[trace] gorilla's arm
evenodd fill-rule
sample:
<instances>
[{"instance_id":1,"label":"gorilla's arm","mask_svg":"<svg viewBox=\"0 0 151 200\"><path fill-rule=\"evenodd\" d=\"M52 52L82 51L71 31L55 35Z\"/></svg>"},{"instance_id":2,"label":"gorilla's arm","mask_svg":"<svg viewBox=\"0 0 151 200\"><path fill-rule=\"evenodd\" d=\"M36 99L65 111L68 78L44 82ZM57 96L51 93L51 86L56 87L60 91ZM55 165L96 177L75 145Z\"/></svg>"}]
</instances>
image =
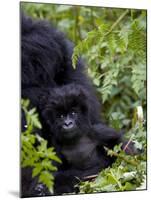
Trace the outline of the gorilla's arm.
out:
<instances>
[{"instance_id":1,"label":"gorilla's arm","mask_svg":"<svg viewBox=\"0 0 151 200\"><path fill-rule=\"evenodd\" d=\"M92 126L91 137L97 141L99 145L108 146L106 147L112 148L117 144L121 143L123 139L123 135L122 132L118 132L114 129L106 126L106 125L99 123L100 124L95 124Z\"/></svg>"},{"instance_id":2,"label":"gorilla's arm","mask_svg":"<svg viewBox=\"0 0 151 200\"><path fill-rule=\"evenodd\" d=\"M122 143L122 148L126 153L132 155L137 154L140 152L136 148L133 142L125 139L124 136L124 132L122 131L118 132L114 129L106 126L106 125L99 123L100 124L95 124L92 129L91 136L92 138L98 141L98 145L103 146L105 146L109 148L113 148L116 145Z\"/></svg>"}]
</instances>

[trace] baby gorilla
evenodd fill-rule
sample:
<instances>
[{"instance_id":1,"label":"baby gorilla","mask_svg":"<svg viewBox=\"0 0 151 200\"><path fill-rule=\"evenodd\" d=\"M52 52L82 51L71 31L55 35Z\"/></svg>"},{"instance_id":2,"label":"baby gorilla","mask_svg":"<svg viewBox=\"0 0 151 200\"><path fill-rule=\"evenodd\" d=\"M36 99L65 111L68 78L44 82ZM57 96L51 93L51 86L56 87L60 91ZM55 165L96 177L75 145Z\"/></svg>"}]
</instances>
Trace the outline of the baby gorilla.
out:
<instances>
[{"instance_id":1,"label":"baby gorilla","mask_svg":"<svg viewBox=\"0 0 151 200\"><path fill-rule=\"evenodd\" d=\"M74 186L81 180L85 180L89 176L98 174L98 172L112 164L115 158L108 157L104 149L104 146L111 148L118 144L122 141L122 134L117 132L113 129L106 126L100 123L96 124L92 124L90 118L89 100L89 96L87 90L81 86L76 84L70 84L52 90L45 101L42 115L49 127L52 134L53 141L53 145L56 149L57 153L61 158L63 162L58 171L55 175L55 194L70 193L78 190Z\"/></svg>"}]
</instances>

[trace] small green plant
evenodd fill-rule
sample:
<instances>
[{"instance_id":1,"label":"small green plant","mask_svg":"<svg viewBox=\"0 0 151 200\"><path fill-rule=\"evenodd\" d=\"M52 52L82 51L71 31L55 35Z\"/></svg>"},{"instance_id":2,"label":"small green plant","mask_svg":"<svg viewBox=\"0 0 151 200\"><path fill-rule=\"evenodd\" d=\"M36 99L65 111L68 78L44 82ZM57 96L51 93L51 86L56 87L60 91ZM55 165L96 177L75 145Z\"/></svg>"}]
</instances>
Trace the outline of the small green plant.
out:
<instances>
[{"instance_id":1,"label":"small green plant","mask_svg":"<svg viewBox=\"0 0 151 200\"><path fill-rule=\"evenodd\" d=\"M40 123L38 118L38 114L36 112L36 108L29 109L29 104L30 104L29 100L23 100L21 101L22 109L24 110L26 118L27 126L26 124L26 129L21 135L21 166L24 167L30 167L33 169L32 172L32 177L38 177L38 181L44 184L52 194L53 192L54 181L53 172L57 171L57 167L53 165L53 162L56 162L61 163L61 161L57 156L55 152L53 147L49 148L47 148L47 141L45 140L37 134L36 133L36 128L41 129L42 127Z\"/></svg>"}]
</instances>

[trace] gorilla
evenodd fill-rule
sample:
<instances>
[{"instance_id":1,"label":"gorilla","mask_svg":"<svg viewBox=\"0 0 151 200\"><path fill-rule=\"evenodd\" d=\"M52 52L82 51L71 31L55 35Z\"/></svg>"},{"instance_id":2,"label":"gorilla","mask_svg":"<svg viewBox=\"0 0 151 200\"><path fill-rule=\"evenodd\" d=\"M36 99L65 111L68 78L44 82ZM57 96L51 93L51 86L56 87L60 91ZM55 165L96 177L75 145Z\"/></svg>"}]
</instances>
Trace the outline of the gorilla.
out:
<instances>
[{"instance_id":1,"label":"gorilla","mask_svg":"<svg viewBox=\"0 0 151 200\"><path fill-rule=\"evenodd\" d=\"M81 85L89 92L90 100L90 108L91 112L90 116L92 123L96 123L100 121L100 104L96 97L95 93L90 80L86 75L84 65L81 59L78 60L76 67L76 69L73 68L72 63L73 45L70 41L65 38L64 34L55 29L52 25L45 21L32 20L32 19L24 15L21 15L21 94L22 98L29 98L33 106L36 106L39 110L39 93L40 95L44 89L44 94L47 88L59 87L68 84L73 83Z\"/></svg>"},{"instance_id":2,"label":"gorilla","mask_svg":"<svg viewBox=\"0 0 151 200\"><path fill-rule=\"evenodd\" d=\"M54 174L55 180L54 193L56 195L65 193L78 192L78 188L75 187L79 180L85 180L85 178L91 175L97 174L100 170L105 168L112 164L114 158L108 157L104 149L104 145L110 148L113 148L115 144L119 144L122 140L122 134L117 132L103 124L100 117L101 107L90 80L85 73L85 67L80 57L77 62L76 69L73 68L72 63L73 43L66 38L64 34L60 32L47 22L42 20L34 20L24 15L21 15L21 98L30 99L31 105L36 107L43 127L39 132L40 135L47 140L49 146L54 146L58 155L62 159L62 164L58 166L58 171ZM38 184L37 179L31 178L31 168L22 168L21 173L21 197L51 195L42 184ZM22 112L22 130L25 129L26 122L24 112Z\"/></svg>"},{"instance_id":3,"label":"gorilla","mask_svg":"<svg viewBox=\"0 0 151 200\"><path fill-rule=\"evenodd\" d=\"M73 187L81 180L85 180L89 176L98 174L100 170L105 168L111 165L114 160L114 158L109 157L104 149L104 145L109 148L113 148L117 144L122 143L122 134L117 132L113 129L108 127L102 123L92 124L90 117L90 112L89 94L82 85L75 84L71 84L55 88L51 90L45 101L42 114L44 118L50 129L48 133L52 133L53 142L52 145L55 146L57 153L63 162L63 164L58 168L59 170L55 175L55 194L70 193L78 190Z\"/></svg>"}]
</instances>

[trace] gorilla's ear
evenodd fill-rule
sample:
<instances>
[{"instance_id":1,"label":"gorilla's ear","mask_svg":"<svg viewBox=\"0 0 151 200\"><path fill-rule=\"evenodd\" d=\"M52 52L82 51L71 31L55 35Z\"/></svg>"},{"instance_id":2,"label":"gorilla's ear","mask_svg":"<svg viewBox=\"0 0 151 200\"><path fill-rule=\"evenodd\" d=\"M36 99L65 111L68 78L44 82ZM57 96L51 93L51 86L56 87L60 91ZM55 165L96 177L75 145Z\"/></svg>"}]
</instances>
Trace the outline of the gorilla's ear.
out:
<instances>
[{"instance_id":1,"label":"gorilla's ear","mask_svg":"<svg viewBox=\"0 0 151 200\"><path fill-rule=\"evenodd\" d=\"M41 90L43 91L40 93L38 97L39 99L39 106L41 110L43 110L48 102L49 91L45 90Z\"/></svg>"},{"instance_id":2,"label":"gorilla's ear","mask_svg":"<svg viewBox=\"0 0 151 200\"><path fill-rule=\"evenodd\" d=\"M42 112L42 115L45 120L47 124L51 124L52 119L53 115L52 112L53 114L52 110L46 107Z\"/></svg>"},{"instance_id":3,"label":"gorilla's ear","mask_svg":"<svg viewBox=\"0 0 151 200\"><path fill-rule=\"evenodd\" d=\"M50 124L54 117L54 108L52 103L51 102L52 97L51 92L48 91L46 92L42 95L41 94L39 101L40 101L39 105L40 104L41 113L43 117L46 122L46 123Z\"/></svg>"}]
</instances>

